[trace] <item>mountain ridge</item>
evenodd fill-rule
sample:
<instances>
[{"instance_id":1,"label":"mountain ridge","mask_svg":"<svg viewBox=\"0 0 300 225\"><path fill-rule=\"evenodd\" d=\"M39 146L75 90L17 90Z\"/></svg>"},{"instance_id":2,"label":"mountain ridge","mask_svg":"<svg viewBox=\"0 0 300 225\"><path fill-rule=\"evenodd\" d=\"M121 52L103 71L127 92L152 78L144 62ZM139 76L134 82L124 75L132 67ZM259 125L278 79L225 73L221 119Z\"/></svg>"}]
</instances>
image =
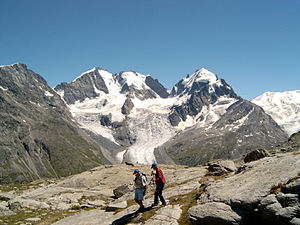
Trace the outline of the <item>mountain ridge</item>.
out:
<instances>
[{"instance_id":1,"label":"mountain ridge","mask_svg":"<svg viewBox=\"0 0 300 225\"><path fill-rule=\"evenodd\" d=\"M220 79L214 74L206 69L202 68L182 79L174 86L171 92L164 88L158 81L154 87L159 87L163 94L158 94L158 90L146 84L146 78L154 80L150 75L144 75L134 72L122 72L118 74L112 74L106 71L103 75L104 82L108 83L108 77L104 78L105 75L113 78L110 84L117 84L119 88L111 88L117 86L110 86L108 93L99 93L98 97L86 98L86 101L69 104L70 109L74 117L82 127L100 135L104 134L114 142L126 148L115 156L118 162L122 162L129 161L143 163L151 163L157 160L154 155L154 149L161 146L180 132L184 133L185 128L192 127L199 129L212 129L214 124L226 113L230 106L239 101L244 101L240 106L245 108L247 113L251 113L246 108L256 108L248 102L244 100L234 92L224 79ZM258 124L257 134L262 130L276 130L278 140L266 137L259 139L257 144L246 150L250 151L263 142L270 144L282 141L287 137L284 133L270 118L264 120L271 124L264 127ZM258 121L264 121L259 118L265 115L258 110L256 116ZM66 91L60 86L56 86L55 90L59 92ZM243 123L246 119L242 120L234 123ZM251 129L255 129L253 124ZM255 124L254 119L251 123ZM223 126L229 126L224 123ZM180 160L176 163L182 163Z\"/></svg>"}]
</instances>

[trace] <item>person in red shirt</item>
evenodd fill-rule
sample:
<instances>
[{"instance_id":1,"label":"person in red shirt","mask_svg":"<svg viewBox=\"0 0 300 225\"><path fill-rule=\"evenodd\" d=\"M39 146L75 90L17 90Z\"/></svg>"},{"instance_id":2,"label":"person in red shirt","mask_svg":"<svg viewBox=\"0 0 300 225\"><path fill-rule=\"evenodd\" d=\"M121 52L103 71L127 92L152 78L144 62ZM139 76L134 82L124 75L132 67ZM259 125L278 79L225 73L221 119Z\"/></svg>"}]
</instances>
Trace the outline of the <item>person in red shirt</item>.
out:
<instances>
[{"instance_id":1,"label":"person in red shirt","mask_svg":"<svg viewBox=\"0 0 300 225\"><path fill-rule=\"evenodd\" d=\"M153 202L152 206L157 206L159 202L159 198L162 204L162 205L166 205L166 201L162 193L163 190L166 182L166 180L162 171L157 165L157 163L153 163L151 167L152 169L156 171L154 180L156 184L156 188L154 196L154 204Z\"/></svg>"}]
</instances>

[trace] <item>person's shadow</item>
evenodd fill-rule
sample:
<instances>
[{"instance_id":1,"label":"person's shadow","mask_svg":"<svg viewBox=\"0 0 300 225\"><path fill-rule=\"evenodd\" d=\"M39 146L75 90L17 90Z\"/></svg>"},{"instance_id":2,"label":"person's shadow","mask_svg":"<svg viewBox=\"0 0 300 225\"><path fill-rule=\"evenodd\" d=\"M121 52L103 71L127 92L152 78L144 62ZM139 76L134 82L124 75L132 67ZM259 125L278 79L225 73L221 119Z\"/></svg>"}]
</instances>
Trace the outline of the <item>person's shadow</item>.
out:
<instances>
[{"instance_id":1,"label":"person's shadow","mask_svg":"<svg viewBox=\"0 0 300 225\"><path fill-rule=\"evenodd\" d=\"M111 225L124 225L130 222L131 222L131 220L135 218L140 213L146 212L151 210L152 209L154 208L151 206L147 207L146 207L141 211L139 211L139 210L133 213L132 213L125 215L122 217L114 221L113 221Z\"/></svg>"}]
</instances>

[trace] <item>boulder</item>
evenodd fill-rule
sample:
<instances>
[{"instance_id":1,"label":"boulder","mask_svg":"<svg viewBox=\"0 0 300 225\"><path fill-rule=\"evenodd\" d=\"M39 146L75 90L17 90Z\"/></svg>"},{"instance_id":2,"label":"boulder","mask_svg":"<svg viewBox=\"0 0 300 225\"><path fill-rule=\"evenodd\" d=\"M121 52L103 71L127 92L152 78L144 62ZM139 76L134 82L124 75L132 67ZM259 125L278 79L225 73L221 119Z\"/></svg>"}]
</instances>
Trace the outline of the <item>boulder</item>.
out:
<instances>
[{"instance_id":1,"label":"boulder","mask_svg":"<svg viewBox=\"0 0 300 225\"><path fill-rule=\"evenodd\" d=\"M169 205L167 206L162 208L157 211L155 215L145 222L144 225L151 225L155 224L156 225L178 225L178 222L177 222L180 217L182 212L181 207L180 205Z\"/></svg>"},{"instance_id":2,"label":"boulder","mask_svg":"<svg viewBox=\"0 0 300 225\"><path fill-rule=\"evenodd\" d=\"M71 209L74 205L73 204L69 204L64 202L60 202L56 205L56 209L61 210L66 210Z\"/></svg>"},{"instance_id":3,"label":"boulder","mask_svg":"<svg viewBox=\"0 0 300 225\"><path fill-rule=\"evenodd\" d=\"M199 224L220 225L227 225L240 224L242 219L242 217L238 214L232 210L232 208L228 205L224 203L218 202L211 202L213 203L208 203L200 205L193 207L188 210L188 213L193 224Z\"/></svg>"},{"instance_id":4,"label":"boulder","mask_svg":"<svg viewBox=\"0 0 300 225\"><path fill-rule=\"evenodd\" d=\"M267 224L291 224L290 221L294 219L299 217L298 215L300 211L299 196L295 194L284 194L280 192L277 192L279 193L269 195L263 199L261 201L258 207L259 211L259 220L262 221Z\"/></svg>"},{"instance_id":5,"label":"boulder","mask_svg":"<svg viewBox=\"0 0 300 225\"><path fill-rule=\"evenodd\" d=\"M208 165L208 171L212 173L212 175L217 176L218 176L232 172L236 171L237 169L234 162L231 160L215 160L217 161L209 162Z\"/></svg>"},{"instance_id":6,"label":"boulder","mask_svg":"<svg viewBox=\"0 0 300 225\"><path fill-rule=\"evenodd\" d=\"M289 183L284 187L282 191L285 193L294 193L300 195L300 178L296 180L296 181Z\"/></svg>"},{"instance_id":7,"label":"boulder","mask_svg":"<svg viewBox=\"0 0 300 225\"><path fill-rule=\"evenodd\" d=\"M125 209L127 206L127 201L122 201L124 202L114 202L110 204L106 207L106 211L114 211L118 209Z\"/></svg>"},{"instance_id":8,"label":"boulder","mask_svg":"<svg viewBox=\"0 0 300 225\"><path fill-rule=\"evenodd\" d=\"M9 208L13 210L20 210L22 208L39 209L49 209L50 207L49 205L44 202L42 202L30 199L16 198L15 199L11 199L8 203Z\"/></svg>"},{"instance_id":9,"label":"boulder","mask_svg":"<svg viewBox=\"0 0 300 225\"><path fill-rule=\"evenodd\" d=\"M0 211L6 209L7 208L8 210L8 202L4 201L0 201Z\"/></svg>"},{"instance_id":10,"label":"boulder","mask_svg":"<svg viewBox=\"0 0 300 225\"><path fill-rule=\"evenodd\" d=\"M10 209L9 211L8 204L7 202L0 202L0 217L10 216L13 215L17 214L12 211Z\"/></svg>"},{"instance_id":11,"label":"boulder","mask_svg":"<svg viewBox=\"0 0 300 225\"><path fill-rule=\"evenodd\" d=\"M244 161L246 163L253 161L258 160L262 158L271 156L271 155L267 150L263 149L258 149L256 150L255 150L249 153L245 156Z\"/></svg>"},{"instance_id":12,"label":"boulder","mask_svg":"<svg viewBox=\"0 0 300 225\"><path fill-rule=\"evenodd\" d=\"M113 192L115 197L118 198L122 197L122 196L131 191L129 185L127 184L123 184L125 185L122 185L114 189Z\"/></svg>"},{"instance_id":13,"label":"boulder","mask_svg":"<svg viewBox=\"0 0 300 225\"><path fill-rule=\"evenodd\" d=\"M216 181L208 186L198 200L198 205L191 208L189 212L192 220L197 221L205 221L214 217L214 221L225 221L219 218L215 219L215 214L226 210L232 213L230 210L234 209L233 212L238 212L238 215L242 217L242 221L246 221L250 218L257 219L260 224L289 224L296 223L300 213L299 192L297 192L299 184L297 178L300 171L300 154L286 153L251 162L248 164L247 168L239 173L221 180ZM280 186L283 192L278 192L274 194L270 194L274 187L280 190ZM235 216L233 221L238 221ZM206 224L214 224L212 223L203 223Z\"/></svg>"}]
</instances>

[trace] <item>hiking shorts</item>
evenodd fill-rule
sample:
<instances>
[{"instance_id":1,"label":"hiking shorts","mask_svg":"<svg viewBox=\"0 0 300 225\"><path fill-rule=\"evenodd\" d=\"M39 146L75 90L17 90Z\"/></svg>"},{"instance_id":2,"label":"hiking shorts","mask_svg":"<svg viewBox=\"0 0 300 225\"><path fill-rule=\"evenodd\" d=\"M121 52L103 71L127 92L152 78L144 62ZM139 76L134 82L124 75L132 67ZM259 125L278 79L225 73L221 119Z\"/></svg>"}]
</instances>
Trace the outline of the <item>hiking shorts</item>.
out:
<instances>
[{"instance_id":1,"label":"hiking shorts","mask_svg":"<svg viewBox=\"0 0 300 225\"><path fill-rule=\"evenodd\" d=\"M135 193L135 199L138 200L144 200L145 198L145 196L143 194L145 189L143 188L136 188Z\"/></svg>"}]
</instances>

